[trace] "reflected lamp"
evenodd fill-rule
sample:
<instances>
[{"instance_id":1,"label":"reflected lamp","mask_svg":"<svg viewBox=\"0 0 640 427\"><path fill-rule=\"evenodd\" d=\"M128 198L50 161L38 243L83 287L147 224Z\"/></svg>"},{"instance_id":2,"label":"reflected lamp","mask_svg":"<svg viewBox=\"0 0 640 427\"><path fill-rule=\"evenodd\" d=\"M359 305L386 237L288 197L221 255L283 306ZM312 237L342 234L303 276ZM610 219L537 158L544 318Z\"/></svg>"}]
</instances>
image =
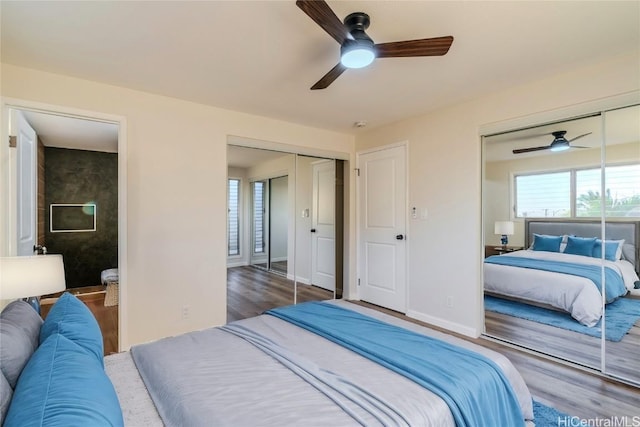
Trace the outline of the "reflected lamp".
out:
<instances>
[{"instance_id":1,"label":"reflected lamp","mask_svg":"<svg viewBox=\"0 0 640 427\"><path fill-rule=\"evenodd\" d=\"M496 221L494 227L494 234L501 235L501 244L506 247L508 243L508 236L514 234L514 225L513 221Z\"/></svg>"},{"instance_id":2,"label":"reflected lamp","mask_svg":"<svg viewBox=\"0 0 640 427\"><path fill-rule=\"evenodd\" d=\"M62 255L37 255L35 256L27 256L5 257L0 258L0 299L5 300L22 298L31 304L39 312L39 297L43 295L66 290L66 286L63 260Z\"/></svg>"}]
</instances>

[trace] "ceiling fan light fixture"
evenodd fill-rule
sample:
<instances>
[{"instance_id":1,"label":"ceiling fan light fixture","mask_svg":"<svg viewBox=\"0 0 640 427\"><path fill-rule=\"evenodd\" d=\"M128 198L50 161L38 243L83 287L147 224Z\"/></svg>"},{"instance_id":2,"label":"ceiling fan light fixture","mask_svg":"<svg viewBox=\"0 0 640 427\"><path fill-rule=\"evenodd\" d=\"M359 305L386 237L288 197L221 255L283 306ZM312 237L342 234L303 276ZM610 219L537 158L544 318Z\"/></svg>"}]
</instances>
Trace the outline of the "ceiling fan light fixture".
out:
<instances>
[{"instance_id":1,"label":"ceiling fan light fixture","mask_svg":"<svg viewBox=\"0 0 640 427\"><path fill-rule=\"evenodd\" d=\"M569 149L570 147L569 142L566 140L558 140L560 141L555 141L551 144L550 149L550 151L555 152L564 151Z\"/></svg>"},{"instance_id":2,"label":"ceiling fan light fixture","mask_svg":"<svg viewBox=\"0 0 640 427\"><path fill-rule=\"evenodd\" d=\"M350 41L345 42L341 48L341 57L340 61L342 65L348 68L362 68L371 64L375 58L375 50L373 42L369 40L362 40Z\"/></svg>"}]
</instances>

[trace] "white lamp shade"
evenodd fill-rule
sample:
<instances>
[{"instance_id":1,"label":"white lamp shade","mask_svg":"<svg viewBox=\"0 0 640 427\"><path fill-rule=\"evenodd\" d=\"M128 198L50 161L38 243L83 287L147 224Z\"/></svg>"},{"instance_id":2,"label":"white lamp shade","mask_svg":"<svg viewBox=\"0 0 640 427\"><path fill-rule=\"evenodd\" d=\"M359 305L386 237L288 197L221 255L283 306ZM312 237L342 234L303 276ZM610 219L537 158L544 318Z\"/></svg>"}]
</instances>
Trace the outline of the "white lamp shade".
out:
<instances>
[{"instance_id":1,"label":"white lamp shade","mask_svg":"<svg viewBox=\"0 0 640 427\"><path fill-rule=\"evenodd\" d=\"M511 221L496 221L495 224L494 233L498 235L513 235L514 233L514 223Z\"/></svg>"},{"instance_id":2,"label":"white lamp shade","mask_svg":"<svg viewBox=\"0 0 640 427\"><path fill-rule=\"evenodd\" d=\"M37 296L66 290L64 267L62 255L39 255L32 256L4 257L0 258L0 299L4 300Z\"/></svg>"}]
</instances>

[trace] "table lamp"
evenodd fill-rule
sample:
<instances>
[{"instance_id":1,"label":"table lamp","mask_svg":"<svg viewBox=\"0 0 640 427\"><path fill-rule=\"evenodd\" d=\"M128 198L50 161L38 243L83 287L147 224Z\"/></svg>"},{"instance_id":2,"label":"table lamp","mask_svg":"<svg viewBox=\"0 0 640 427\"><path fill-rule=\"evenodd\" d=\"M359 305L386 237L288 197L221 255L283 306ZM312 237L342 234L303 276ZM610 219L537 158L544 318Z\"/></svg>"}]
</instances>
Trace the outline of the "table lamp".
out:
<instances>
[{"instance_id":1,"label":"table lamp","mask_svg":"<svg viewBox=\"0 0 640 427\"><path fill-rule=\"evenodd\" d=\"M35 256L27 256L5 257L0 258L0 300L23 298L32 305L39 313L39 297L43 295L66 290L66 286L63 259L61 255L39 255Z\"/></svg>"},{"instance_id":2,"label":"table lamp","mask_svg":"<svg viewBox=\"0 0 640 427\"><path fill-rule=\"evenodd\" d=\"M501 236L501 243L505 248L508 243L508 236L514 234L514 223L511 221L495 221L494 233Z\"/></svg>"}]
</instances>

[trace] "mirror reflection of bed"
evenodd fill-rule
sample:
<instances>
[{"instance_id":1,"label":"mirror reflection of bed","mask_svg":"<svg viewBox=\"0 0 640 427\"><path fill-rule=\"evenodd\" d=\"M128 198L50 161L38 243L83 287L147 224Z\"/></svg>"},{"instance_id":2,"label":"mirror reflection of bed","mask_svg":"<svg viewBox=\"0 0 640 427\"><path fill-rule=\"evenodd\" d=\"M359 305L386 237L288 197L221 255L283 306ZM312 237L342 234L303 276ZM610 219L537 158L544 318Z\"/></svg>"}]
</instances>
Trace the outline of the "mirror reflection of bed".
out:
<instances>
[{"instance_id":1,"label":"mirror reflection of bed","mask_svg":"<svg viewBox=\"0 0 640 427\"><path fill-rule=\"evenodd\" d=\"M628 356L638 354L640 347L640 289L633 289L638 286L640 225L640 107L634 106L587 117L484 137L483 221L486 259L484 265L485 307L485 331L487 335L604 372L634 382L640 382L640 358ZM563 152L553 152L547 148L515 155L512 150L549 145L552 131L567 130L567 138L589 134L570 144L575 147ZM496 222L512 221L514 228L507 245L503 247ZM579 264L575 272L535 271L543 263L545 269L557 269L556 262ZM601 333L602 295L596 285L603 276L608 302L604 310L604 338ZM558 249L538 246L534 252L534 233L542 236L537 243L557 245ZM605 255L593 248L603 248L592 239L605 239ZM575 276L591 269L597 280ZM621 279L616 279L604 266L621 273ZM605 165L603 186L601 182L601 164ZM617 295L610 295L617 285ZM564 253L570 240L569 252ZM544 259L531 261L531 257ZM592 267L582 266L583 261Z\"/></svg>"}]
</instances>

